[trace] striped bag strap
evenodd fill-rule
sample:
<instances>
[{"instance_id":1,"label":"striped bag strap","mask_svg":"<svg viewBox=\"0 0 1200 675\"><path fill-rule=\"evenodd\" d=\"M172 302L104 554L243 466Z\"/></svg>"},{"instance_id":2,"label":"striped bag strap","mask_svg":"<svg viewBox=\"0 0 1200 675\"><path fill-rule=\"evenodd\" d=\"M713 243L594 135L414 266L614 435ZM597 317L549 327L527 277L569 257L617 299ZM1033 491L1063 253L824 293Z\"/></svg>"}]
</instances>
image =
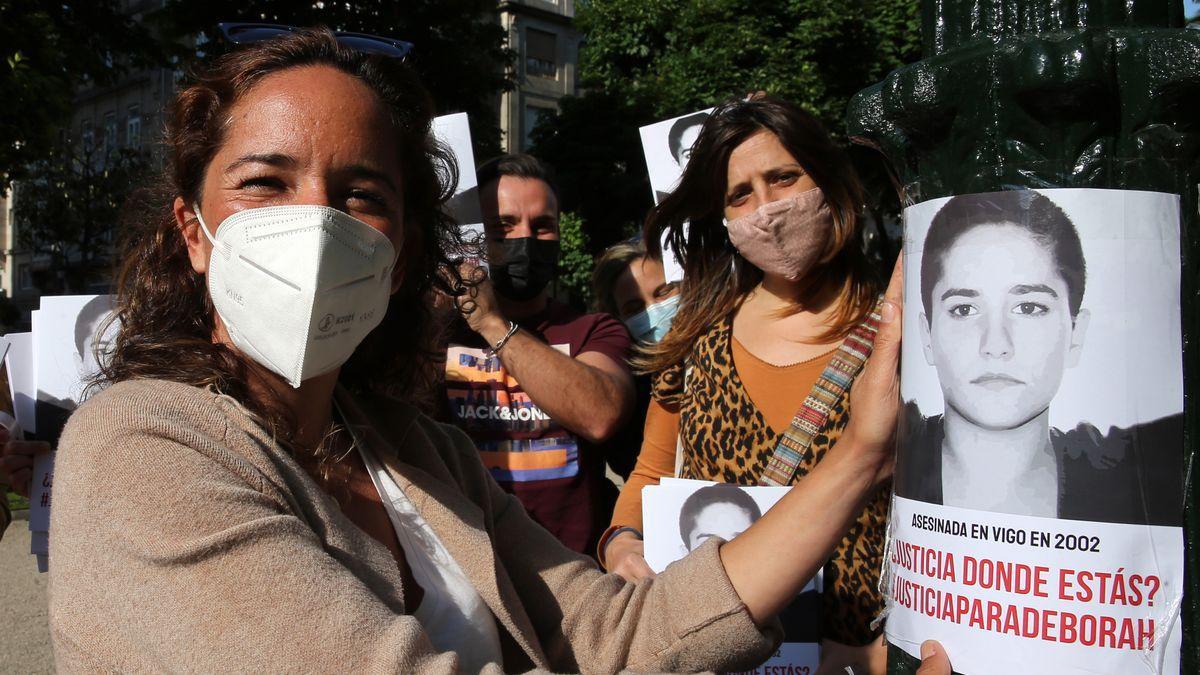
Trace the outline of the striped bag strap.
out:
<instances>
[{"instance_id":1,"label":"striped bag strap","mask_svg":"<svg viewBox=\"0 0 1200 675\"><path fill-rule=\"evenodd\" d=\"M851 385L872 352L874 340L879 328L882 297L867 318L855 327L836 351L781 437L773 454L760 477L759 484L766 486L788 486L809 449L813 439L824 425L831 409Z\"/></svg>"}]
</instances>

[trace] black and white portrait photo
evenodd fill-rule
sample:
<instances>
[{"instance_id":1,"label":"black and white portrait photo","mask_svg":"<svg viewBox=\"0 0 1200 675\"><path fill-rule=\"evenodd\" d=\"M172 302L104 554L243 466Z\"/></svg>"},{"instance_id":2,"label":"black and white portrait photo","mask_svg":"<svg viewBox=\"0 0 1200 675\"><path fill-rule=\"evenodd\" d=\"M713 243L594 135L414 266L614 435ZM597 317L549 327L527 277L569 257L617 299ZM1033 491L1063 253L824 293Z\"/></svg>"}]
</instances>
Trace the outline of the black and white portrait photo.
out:
<instances>
[{"instance_id":1,"label":"black and white portrait photo","mask_svg":"<svg viewBox=\"0 0 1200 675\"><path fill-rule=\"evenodd\" d=\"M1183 520L1182 371L1179 308L1179 204L1166 194L1064 189L1009 191L958 196L919 204L906 213L904 336L901 393L904 401L895 484L897 496L933 504L1017 515L1130 524L1177 525Z\"/></svg>"},{"instance_id":2,"label":"black and white portrait photo","mask_svg":"<svg viewBox=\"0 0 1200 675\"><path fill-rule=\"evenodd\" d=\"M431 132L438 141L452 152L458 167L458 179L452 197L446 202L445 209L458 224L467 243L474 245L483 242L484 234L482 214L468 117L467 113L454 113L433 118ZM467 260L486 269L487 261L474 255L468 255Z\"/></svg>"},{"instance_id":3,"label":"black and white portrait photo","mask_svg":"<svg viewBox=\"0 0 1200 675\"><path fill-rule=\"evenodd\" d=\"M684 502L679 513L679 535L684 547L690 552L709 539L715 536L728 541L741 534L760 518L762 513L758 505L750 495L735 485L715 484L700 489L690 495Z\"/></svg>"},{"instance_id":4,"label":"black and white portrait photo","mask_svg":"<svg viewBox=\"0 0 1200 675\"><path fill-rule=\"evenodd\" d=\"M709 108L641 127L639 131L655 205L660 203L663 198L674 190L691 156L691 152L703 126L713 109ZM664 277L667 282L681 281L683 277L683 267L666 244L666 231L660 244L663 254ZM687 222L683 227L687 232Z\"/></svg>"},{"instance_id":5,"label":"black and white portrait photo","mask_svg":"<svg viewBox=\"0 0 1200 675\"><path fill-rule=\"evenodd\" d=\"M74 336L75 354L77 358L79 375L82 381L88 380L98 373L105 358L112 348L116 335L116 323L109 321L113 307L112 297L107 295L98 295L87 301L80 309L74 323Z\"/></svg>"},{"instance_id":6,"label":"black and white portrait photo","mask_svg":"<svg viewBox=\"0 0 1200 675\"><path fill-rule=\"evenodd\" d=\"M56 442L67 419L82 400L88 382L97 373L111 346L117 330L116 323L108 320L112 310L112 295L75 296L46 296L41 299L41 307L32 314L32 339L35 345L36 377L35 415L37 440Z\"/></svg>"},{"instance_id":7,"label":"black and white portrait photo","mask_svg":"<svg viewBox=\"0 0 1200 675\"><path fill-rule=\"evenodd\" d=\"M703 125L712 111L710 108L641 127L640 133L650 181L656 205L673 190L689 160L692 149Z\"/></svg>"},{"instance_id":8,"label":"black and white portrait photo","mask_svg":"<svg viewBox=\"0 0 1200 675\"><path fill-rule=\"evenodd\" d=\"M643 519L647 565L658 572L714 537L729 541L742 534L786 494L789 488L748 486L666 478L660 484L643 489ZM820 639L821 572L779 616L784 628L785 643L778 656L766 665L802 667L808 665L814 673L818 659L817 643Z\"/></svg>"}]
</instances>

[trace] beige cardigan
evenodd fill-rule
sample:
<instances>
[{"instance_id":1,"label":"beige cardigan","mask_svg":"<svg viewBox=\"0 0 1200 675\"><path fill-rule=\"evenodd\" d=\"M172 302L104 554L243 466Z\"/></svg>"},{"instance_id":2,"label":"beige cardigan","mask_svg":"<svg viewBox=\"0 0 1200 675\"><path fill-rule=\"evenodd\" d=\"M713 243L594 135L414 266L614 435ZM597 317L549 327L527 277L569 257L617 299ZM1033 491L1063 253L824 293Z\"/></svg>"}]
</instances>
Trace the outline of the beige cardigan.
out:
<instances>
[{"instance_id":1,"label":"beige cardigan","mask_svg":"<svg viewBox=\"0 0 1200 675\"><path fill-rule=\"evenodd\" d=\"M95 396L72 416L58 448L51 526L50 625L59 671L456 672L456 655L435 652L416 619L404 612L405 587L389 551L350 522L299 466L233 399L179 383L148 380L120 383ZM654 579L635 584L601 573L590 560L564 548L491 479L467 436L394 400L353 401L338 395L349 421L361 423L365 440L439 536L493 612L507 646L504 668L609 673L624 668L657 671L738 670L762 661L780 640L779 626L757 629L721 567L717 541L707 544Z\"/></svg>"}]
</instances>

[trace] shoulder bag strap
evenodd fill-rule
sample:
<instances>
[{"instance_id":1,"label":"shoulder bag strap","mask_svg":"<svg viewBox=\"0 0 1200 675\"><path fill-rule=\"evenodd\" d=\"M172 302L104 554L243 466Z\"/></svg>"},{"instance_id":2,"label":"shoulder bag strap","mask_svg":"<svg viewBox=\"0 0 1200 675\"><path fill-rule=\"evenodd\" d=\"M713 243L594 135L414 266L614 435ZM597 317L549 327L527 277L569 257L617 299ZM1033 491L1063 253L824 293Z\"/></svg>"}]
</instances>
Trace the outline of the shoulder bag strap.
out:
<instances>
[{"instance_id":1,"label":"shoulder bag strap","mask_svg":"<svg viewBox=\"0 0 1200 675\"><path fill-rule=\"evenodd\" d=\"M781 437L773 454L760 477L759 484L766 486L786 486L790 484L798 468L808 453L813 439L827 421L830 410L849 388L871 353L874 340L879 328L881 299L864 321L854 328L835 353Z\"/></svg>"}]
</instances>

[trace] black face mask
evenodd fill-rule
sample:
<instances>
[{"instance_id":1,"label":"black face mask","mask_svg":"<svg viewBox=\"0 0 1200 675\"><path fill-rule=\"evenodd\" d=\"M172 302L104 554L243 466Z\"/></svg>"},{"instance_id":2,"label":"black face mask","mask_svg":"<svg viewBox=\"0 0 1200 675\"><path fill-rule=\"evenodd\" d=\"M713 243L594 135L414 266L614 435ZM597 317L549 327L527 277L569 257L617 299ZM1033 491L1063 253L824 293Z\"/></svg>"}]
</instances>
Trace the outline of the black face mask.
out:
<instances>
[{"instance_id":1,"label":"black face mask","mask_svg":"<svg viewBox=\"0 0 1200 675\"><path fill-rule=\"evenodd\" d=\"M560 246L558 240L541 240L530 237L505 239L497 243L500 260L490 263L490 275L497 292L505 298L518 301L525 301L536 297L556 276Z\"/></svg>"}]
</instances>

